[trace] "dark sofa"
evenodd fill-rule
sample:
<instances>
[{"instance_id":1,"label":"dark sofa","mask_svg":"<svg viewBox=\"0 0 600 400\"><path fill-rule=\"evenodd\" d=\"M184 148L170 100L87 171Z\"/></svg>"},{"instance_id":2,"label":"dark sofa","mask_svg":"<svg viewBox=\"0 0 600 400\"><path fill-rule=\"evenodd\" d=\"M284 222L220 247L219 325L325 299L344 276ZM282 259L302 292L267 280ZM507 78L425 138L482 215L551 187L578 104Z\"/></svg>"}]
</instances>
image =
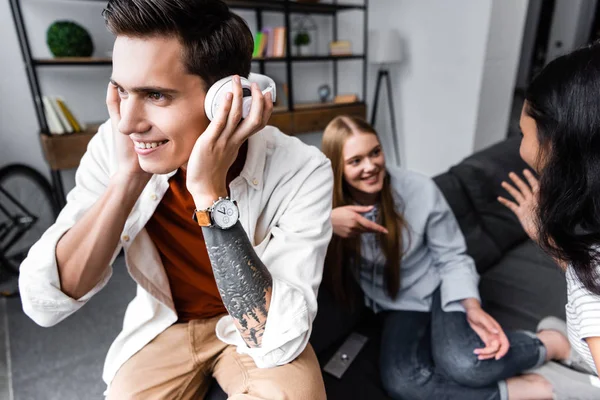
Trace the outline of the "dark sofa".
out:
<instances>
[{"instance_id":1,"label":"dark sofa","mask_svg":"<svg viewBox=\"0 0 600 400\"><path fill-rule=\"evenodd\" d=\"M564 319L564 307L566 303L566 286L563 274L548 256L529 240L514 215L496 200L498 195L509 196L499 185L511 171L521 173L526 166L519 156L520 138L512 138L470 156L448 171L434 178L454 212L467 242L468 252L474 259L481 277L480 290L484 307L506 329L523 329L534 330L539 319L552 314ZM369 340L340 380L324 372L328 399L388 399L380 383L378 370L380 318L360 306L352 313L340 309L332 300L326 289L322 288L319 295L319 312L315 321L311 341L322 366L330 359L349 334L354 331L367 336ZM207 398L212 400L226 398L215 384Z\"/></svg>"}]
</instances>

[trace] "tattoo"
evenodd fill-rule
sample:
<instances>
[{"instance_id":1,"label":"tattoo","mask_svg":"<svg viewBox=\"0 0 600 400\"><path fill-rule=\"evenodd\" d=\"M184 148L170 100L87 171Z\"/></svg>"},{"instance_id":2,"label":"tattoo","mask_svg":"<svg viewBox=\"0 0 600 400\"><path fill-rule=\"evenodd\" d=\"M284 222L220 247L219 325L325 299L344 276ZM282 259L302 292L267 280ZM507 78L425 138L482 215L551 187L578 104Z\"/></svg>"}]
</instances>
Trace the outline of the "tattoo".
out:
<instances>
[{"instance_id":1,"label":"tattoo","mask_svg":"<svg viewBox=\"0 0 600 400\"><path fill-rule=\"evenodd\" d=\"M272 276L256 254L240 222L226 231L218 228L202 228L211 264L219 292L226 308L237 324L243 338L249 347L259 347L262 341L267 318L272 286Z\"/></svg>"}]
</instances>

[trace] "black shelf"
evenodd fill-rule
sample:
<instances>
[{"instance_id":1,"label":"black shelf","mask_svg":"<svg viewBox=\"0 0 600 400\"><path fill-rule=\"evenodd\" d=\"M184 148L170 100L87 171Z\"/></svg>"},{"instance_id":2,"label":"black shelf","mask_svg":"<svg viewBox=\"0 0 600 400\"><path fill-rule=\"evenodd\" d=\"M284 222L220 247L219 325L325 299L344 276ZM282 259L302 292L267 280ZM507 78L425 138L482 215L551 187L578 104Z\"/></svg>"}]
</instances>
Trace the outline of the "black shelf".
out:
<instances>
[{"instance_id":1,"label":"black shelf","mask_svg":"<svg viewBox=\"0 0 600 400\"><path fill-rule=\"evenodd\" d=\"M342 55L338 56L326 55L310 55L306 56L293 56L289 59L293 62L325 61L348 60L361 60L366 57L363 55ZM286 62L288 58L284 57L264 57L262 58L253 58L252 61L257 62Z\"/></svg>"},{"instance_id":2,"label":"black shelf","mask_svg":"<svg viewBox=\"0 0 600 400\"><path fill-rule=\"evenodd\" d=\"M301 3L294 1L289 1L288 3L290 12L297 13L331 14L333 14L341 11L356 10L366 10L365 6L361 4L355 4L319 3ZM232 8L251 10L271 11L280 12L284 12L286 7L286 1L250 0L223 0L227 5Z\"/></svg>"},{"instance_id":3,"label":"black shelf","mask_svg":"<svg viewBox=\"0 0 600 400\"><path fill-rule=\"evenodd\" d=\"M342 11L353 10L366 10L365 6L361 4L348 4L326 3L304 3L296 1L289 1L290 11L300 13L331 14ZM229 7L233 8L251 10L274 11L284 12L286 6L285 5L286 0L223 0ZM107 0L83 0L91 2L101 2L106 3ZM74 1L72 0L55 0L58 1Z\"/></svg>"},{"instance_id":4,"label":"black shelf","mask_svg":"<svg viewBox=\"0 0 600 400\"><path fill-rule=\"evenodd\" d=\"M112 60L108 58L96 58L75 57L71 58L37 59L32 60L33 65L38 66L58 67L67 66L108 66L112 65ZM292 56L290 61L297 62L322 61L347 60L359 60L364 59L364 55L356 54L351 55L342 55L338 56L330 55L319 55L297 56ZM253 58L252 61L257 62L287 62L287 57L263 57L261 58Z\"/></svg>"},{"instance_id":5,"label":"black shelf","mask_svg":"<svg viewBox=\"0 0 600 400\"><path fill-rule=\"evenodd\" d=\"M294 56L291 58L293 62L294 61L302 62L313 61L348 60L361 60L365 58L363 55L342 55L338 56L326 55L310 55L308 56Z\"/></svg>"},{"instance_id":6,"label":"black shelf","mask_svg":"<svg viewBox=\"0 0 600 400\"><path fill-rule=\"evenodd\" d=\"M112 65L112 59L108 58L78 57L64 57L66 58L43 59L33 59L32 62L34 66L108 66Z\"/></svg>"}]
</instances>

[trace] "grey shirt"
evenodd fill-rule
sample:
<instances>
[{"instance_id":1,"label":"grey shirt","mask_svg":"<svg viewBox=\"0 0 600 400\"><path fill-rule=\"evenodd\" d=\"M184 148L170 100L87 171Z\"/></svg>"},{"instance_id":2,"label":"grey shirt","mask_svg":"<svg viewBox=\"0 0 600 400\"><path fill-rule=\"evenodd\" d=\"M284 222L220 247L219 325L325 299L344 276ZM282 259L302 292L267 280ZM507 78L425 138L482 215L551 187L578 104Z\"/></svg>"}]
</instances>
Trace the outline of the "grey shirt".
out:
<instances>
[{"instance_id":1,"label":"grey shirt","mask_svg":"<svg viewBox=\"0 0 600 400\"><path fill-rule=\"evenodd\" d=\"M395 299L387 295L384 279L385 256L376 239L376 233L366 233L361 236L361 261L355 273L364 292L366 304L376 312L386 310L430 311L433 292L441 285L441 298L443 311L465 311L460 301L467 298L479 299L478 284L479 279L473 259L466 254L466 246L464 238L452 211L437 186L432 179L417 173L395 168L387 168L390 175L398 212L403 214L407 225L403 233L403 243L404 255L401 261L400 289ZM375 207L363 216L376 222L379 210Z\"/></svg>"}]
</instances>

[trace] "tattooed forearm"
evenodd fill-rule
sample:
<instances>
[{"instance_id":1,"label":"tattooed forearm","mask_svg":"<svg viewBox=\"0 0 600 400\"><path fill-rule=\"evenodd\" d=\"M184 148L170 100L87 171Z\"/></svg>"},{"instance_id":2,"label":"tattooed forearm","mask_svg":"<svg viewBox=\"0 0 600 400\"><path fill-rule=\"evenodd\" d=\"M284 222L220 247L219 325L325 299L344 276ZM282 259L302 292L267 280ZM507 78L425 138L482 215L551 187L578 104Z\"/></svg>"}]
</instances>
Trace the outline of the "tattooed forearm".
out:
<instances>
[{"instance_id":1,"label":"tattooed forearm","mask_svg":"<svg viewBox=\"0 0 600 400\"><path fill-rule=\"evenodd\" d=\"M239 221L235 226L227 230L223 230L216 228L203 228L203 233L216 282L224 304L229 313L233 317L242 336L249 347L259 347L261 344L267 318L272 288L272 276L258 257Z\"/></svg>"}]
</instances>

